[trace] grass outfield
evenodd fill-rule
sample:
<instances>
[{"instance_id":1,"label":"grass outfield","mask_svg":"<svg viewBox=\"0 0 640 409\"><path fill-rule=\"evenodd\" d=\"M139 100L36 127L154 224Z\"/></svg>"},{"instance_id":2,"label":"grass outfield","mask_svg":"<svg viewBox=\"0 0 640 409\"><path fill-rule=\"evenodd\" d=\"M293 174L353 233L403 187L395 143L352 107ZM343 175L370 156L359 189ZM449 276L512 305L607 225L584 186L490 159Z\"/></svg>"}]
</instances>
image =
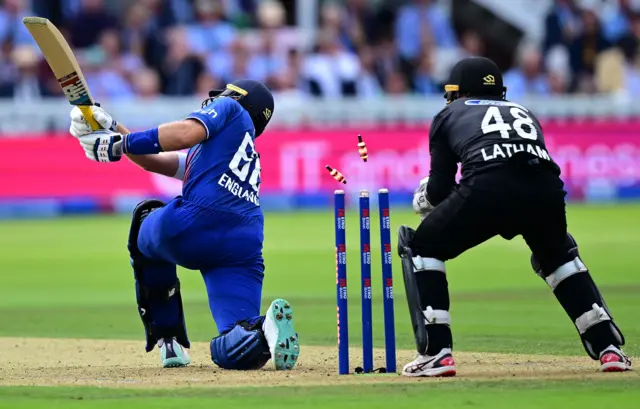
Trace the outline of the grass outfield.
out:
<instances>
[{"instance_id":1,"label":"grass outfield","mask_svg":"<svg viewBox=\"0 0 640 409\"><path fill-rule=\"evenodd\" d=\"M72 388L46 388L35 390L31 388L18 388L6 391L0 404L0 408L22 409L43 408L122 408L201 408L250 407L263 409L300 408L385 408L431 407L442 409L470 407L475 408L500 409L558 408L569 409L604 408L613 403L633 407L640 398L639 383L629 379L620 380L531 382L527 381L488 382L482 383L465 381L440 383L435 382L398 386L390 385L361 385L356 389L340 386L328 387L289 387L285 392L278 388L265 388L258 391L254 388L243 388L220 390L179 389L171 391L154 391Z\"/></svg>"},{"instance_id":2,"label":"grass outfield","mask_svg":"<svg viewBox=\"0 0 640 409\"><path fill-rule=\"evenodd\" d=\"M0 337L75 338L137 340L143 349L142 327L136 312L132 280L125 243L129 223L126 217L95 217L46 220L0 222L0 270L3 280L0 290ZM495 239L447 264L452 300L452 317L456 351L509 354L575 356L593 366L586 357L572 325L542 280L531 271L528 250L519 237L510 242ZM329 347L336 343L335 304L335 269L332 215L328 213L271 214L267 216L265 255L267 267L264 292L265 303L276 297L285 297L293 303L303 346ZM384 394L388 401L410 404L436 387L444 393L429 393L429 401L444 407L490 404L500 408L516 396L530 408L543 401L564 406L585 408L580 398L598 408L613 400L624 403L631 397L639 397L640 377L624 376L547 383L543 380L491 381L461 378L452 383L424 381L375 386L360 385L358 389L339 387L288 389L293 404L314 407L337 404L378 406ZM640 220L640 205L620 206L571 206L568 211L570 228L580 244L582 258L590 268L627 339L626 351L635 356L640 355L640 328L636 319L640 304L640 277L637 273L637 250L640 246L636 220ZM281 388L181 391L128 391L119 385L117 389L11 387L0 389L0 407L36 407L47 401L53 406L73 407L81 397L86 408L125 403L137 407L167 407L180 406L186 397L195 407L214 397L216 402L250 406L260 401L262 408L278 405ZM204 285L198 272L180 271L190 339L206 342L217 333L208 309ZM350 288L350 324L352 345L359 343L359 266L357 218L352 210L347 226ZM397 349L410 351L413 345L398 258L394 257ZM375 346L383 348L379 250L376 213L372 225ZM415 214L392 210L393 231L400 224L417 224ZM0 384L17 384L5 376L11 369L0 359ZM332 375L338 363L328 358L325 362ZM216 372L209 362L199 362L206 371ZM365 384L372 378L362 377L360 383ZM147 358L155 365L156 354ZM9 353L19 357L19 348ZM251 385L261 386L259 379Z\"/></svg>"}]
</instances>

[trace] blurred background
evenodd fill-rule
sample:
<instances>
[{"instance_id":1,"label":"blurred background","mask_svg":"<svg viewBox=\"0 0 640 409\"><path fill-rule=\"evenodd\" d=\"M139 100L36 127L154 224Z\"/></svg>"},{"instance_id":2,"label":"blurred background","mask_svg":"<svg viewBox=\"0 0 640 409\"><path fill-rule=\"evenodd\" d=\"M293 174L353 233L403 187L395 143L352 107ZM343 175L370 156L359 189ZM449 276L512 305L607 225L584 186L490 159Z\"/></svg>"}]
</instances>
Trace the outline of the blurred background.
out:
<instances>
[{"instance_id":1,"label":"blurred background","mask_svg":"<svg viewBox=\"0 0 640 409\"><path fill-rule=\"evenodd\" d=\"M73 213L128 211L137 200L150 196L169 197L180 193L179 182L143 173L126 161L108 166L89 162L68 132L68 106L57 83L21 21L27 14L48 17L61 29L75 50L94 97L120 121L136 130L181 118L197 108L208 92L240 77L263 80L276 94L276 108L271 127L257 143L263 159L261 194L264 207L272 211L327 206L336 183L323 169L327 163L346 174L349 189L388 187L396 203L410 204L410 192L429 171L428 130L430 119L444 106L443 87L451 66L466 56L483 55L494 59L504 71L509 98L528 105L543 122L550 151L561 167L572 200L608 201L640 198L640 69L640 0L96 0L2 0L0 14L0 217L45 216ZM356 134L362 133L372 157L367 165L359 161Z\"/></svg>"}]
</instances>

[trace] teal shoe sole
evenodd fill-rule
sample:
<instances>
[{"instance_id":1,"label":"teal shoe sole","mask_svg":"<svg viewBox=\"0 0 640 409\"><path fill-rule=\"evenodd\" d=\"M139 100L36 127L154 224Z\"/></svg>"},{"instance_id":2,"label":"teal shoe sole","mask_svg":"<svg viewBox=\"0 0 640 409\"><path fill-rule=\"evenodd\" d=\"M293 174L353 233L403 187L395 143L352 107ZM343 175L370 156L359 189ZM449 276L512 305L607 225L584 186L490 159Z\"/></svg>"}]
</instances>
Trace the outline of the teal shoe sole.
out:
<instances>
[{"instance_id":1,"label":"teal shoe sole","mask_svg":"<svg viewBox=\"0 0 640 409\"><path fill-rule=\"evenodd\" d=\"M283 299L276 299L271 304L266 314L268 320L272 321L277 331L277 338L274 349L272 351L272 359L275 365L276 370L290 370L294 368L299 357L300 349L298 333L295 331L293 311L290 303Z\"/></svg>"}]
</instances>

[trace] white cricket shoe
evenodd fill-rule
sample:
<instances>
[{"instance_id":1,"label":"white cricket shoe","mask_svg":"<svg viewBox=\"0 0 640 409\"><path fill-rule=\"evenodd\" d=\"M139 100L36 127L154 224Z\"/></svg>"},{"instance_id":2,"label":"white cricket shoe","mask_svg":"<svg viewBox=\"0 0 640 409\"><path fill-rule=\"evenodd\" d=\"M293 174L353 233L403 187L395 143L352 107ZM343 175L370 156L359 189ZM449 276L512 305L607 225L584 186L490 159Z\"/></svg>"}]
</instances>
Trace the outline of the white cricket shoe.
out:
<instances>
[{"instance_id":1,"label":"white cricket shoe","mask_svg":"<svg viewBox=\"0 0 640 409\"><path fill-rule=\"evenodd\" d=\"M288 370L293 369L299 356L300 349L298 335L294 329L293 320L293 312L290 303L283 299L277 299L272 302L265 315L265 319L263 325L263 333L267 341L273 362L276 370Z\"/></svg>"},{"instance_id":2,"label":"white cricket shoe","mask_svg":"<svg viewBox=\"0 0 640 409\"><path fill-rule=\"evenodd\" d=\"M177 342L175 338L166 338L158 340L157 344L160 350L160 355L163 368L182 367L189 365L191 363L191 359L188 354L185 348L184 348Z\"/></svg>"},{"instance_id":3,"label":"white cricket shoe","mask_svg":"<svg viewBox=\"0 0 640 409\"><path fill-rule=\"evenodd\" d=\"M452 354L452 350L448 348L444 348L436 356L418 355L416 359L403 367L402 375L410 377L447 377L456 375L456 365Z\"/></svg>"}]
</instances>

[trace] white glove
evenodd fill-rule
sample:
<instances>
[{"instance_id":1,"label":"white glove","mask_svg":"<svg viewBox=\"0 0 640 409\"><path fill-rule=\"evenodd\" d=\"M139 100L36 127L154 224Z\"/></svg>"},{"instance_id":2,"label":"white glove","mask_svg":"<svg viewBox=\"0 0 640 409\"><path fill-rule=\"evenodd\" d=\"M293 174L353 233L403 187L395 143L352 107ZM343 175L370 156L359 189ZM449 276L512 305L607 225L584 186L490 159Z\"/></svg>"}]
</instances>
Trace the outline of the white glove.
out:
<instances>
[{"instance_id":1,"label":"white glove","mask_svg":"<svg viewBox=\"0 0 640 409\"><path fill-rule=\"evenodd\" d=\"M122 135L107 129L103 129L91 133L78 138L87 158L94 161L101 162L115 162L120 160L123 154L123 143L124 139Z\"/></svg>"},{"instance_id":2,"label":"white glove","mask_svg":"<svg viewBox=\"0 0 640 409\"><path fill-rule=\"evenodd\" d=\"M419 187L415 190L413 200L413 208L416 213L420 216L423 221L434 208L430 203L427 198L427 185L430 177L424 177L420 182Z\"/></svg>"},{"instance_id":3,"label":"white glove","mask_svg":"<svg viewBox=\"0 0 640 409\"><path fill-rule=\"evenodd\" d=\"M93 131L78 107L74 107L70 114L71 121L70 130L71 135L77 138L93 133ZM91 107L94 118L102 128L107 130L116 131L118 123L105 111L97 105Z\"/></svg>"}]
</instances>

